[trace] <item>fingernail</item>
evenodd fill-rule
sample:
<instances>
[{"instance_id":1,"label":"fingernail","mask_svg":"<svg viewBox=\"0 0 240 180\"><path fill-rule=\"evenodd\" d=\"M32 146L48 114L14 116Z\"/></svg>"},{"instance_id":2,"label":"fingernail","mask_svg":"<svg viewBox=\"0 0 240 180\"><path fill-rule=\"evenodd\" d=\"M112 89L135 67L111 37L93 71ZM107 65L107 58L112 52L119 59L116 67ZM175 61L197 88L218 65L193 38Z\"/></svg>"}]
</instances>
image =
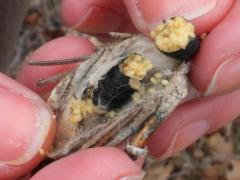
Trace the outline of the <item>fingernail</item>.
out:
<instances>
[{"instance_id":1,"label":"fingernail","mask_svg":"<svg viewBox=\"0 0 240 180\"><path fill-rule=\"evenodd\" d=\"M233 57L221 64L216 71L205 93L206 96L211 95L215 95L231 91L240 87L240 80L239 76L240 68L240 58L234 57Z\"/></svg>"},{"instance_id":2,"label":"fingernail","mask_svg":"<svg viewBox=\"0 0 240 180\"><path fill-rule=\"evenodd\" d=\"M142 172L142 173L138 175L132 175L120 178L119 180L143 180L144 177L146 173L143 171Z\"/></svg>"},{"instance_id":3,"label":"fingernail","mask_svg":"<svg viewBox=\"0 0 240 180\"><path fill-rule=\"evenodd\" d=\"M198 139L204 135L209 129L209 125L207 121L203 120L202 121L198 121L187 125L178 130L175 134L170 145L167 150L158 156L158 157L162 158L166 158L173 155L178 152L184 149L188 146L195 142Z\"/></svg>"},{"instance_id":4,"label":"fingernail","mask_svg":"<svg viewBox=\"0 0 240 180\"><path fill-rule=\"evenodd\" d=\"M120 31L122 22L121 24L122 19L121 18L117 13L110 9L109 8L97 7L91 6L82 18L74 25L74 27L83 32L94 33L100 33L115 32Z\"/></svg>"},{"instance_id":5,"label":"fingernail","mask_svg":"<svg viewBox=\"0 0 240 180\"><path fill-rule=\"evenodd\" d=\"M29 161L38 154L39 151L44 144L47 137L52 124L53 120L51 112L46 104L38 96L11 79L0 73L0 112L1 116L0 125L1 138L0 145L0 163L7 165L19 165L24 164Z\"/></svg>"},{"instance_id":6,"label":"fingernail","mask_svg":"<svg viewBox=\"0 0 240 180\"><path fill-rule=\"evenodd\" d=\"M182 16L189 20L196 18L208 13L209 12L215 8L217 3L217 0L186 0L182 1L170 0L150 0L152 1L146 0L138 0L138 2L139 8L142 13L144 19L146 23L152 25L153 27L156 23L156 25L164 19L166 19L172 17L181 15Z\"/></svg>"}]
</instances>

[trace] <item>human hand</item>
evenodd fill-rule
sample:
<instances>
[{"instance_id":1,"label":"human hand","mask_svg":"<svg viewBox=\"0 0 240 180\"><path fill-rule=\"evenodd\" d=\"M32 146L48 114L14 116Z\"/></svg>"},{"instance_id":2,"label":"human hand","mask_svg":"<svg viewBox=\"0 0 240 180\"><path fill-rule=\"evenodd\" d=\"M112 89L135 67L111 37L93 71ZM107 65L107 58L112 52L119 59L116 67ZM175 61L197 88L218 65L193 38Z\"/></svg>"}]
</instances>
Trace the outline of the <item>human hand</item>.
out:
<instances>
[{"instance_id":1,"label":"human hand","mask_svg":"<svg viewBox=\"0 0 240 180\"><path fill-rule=\"evenodd\" d=\"M237 89L239 84L237 76L233 76L238 73L237 58L240 50L238 46L240 39L238 35L240 24L235 23L239 20L238 10L240 7L240 2L231 0L228 1L222 0L217 1L213 0L187 0L179 2L173 0L169 1L147 0L140 0L137 4L136 0L121 0L113 1L97 0L85 1L63 0L62 9L62 15L64 20L67 25L71 26L78 24L79 30L89 32L98 32L105 33L111 31L119 31L130 32L135 31L127 13L128 12L134 24L140 32L147 34L149 29L153 24L161 22L165 18L180 15L192 18L198 33L211 32L202 42L200 51L197 56L193 61L192 70L190 74L190 78L192 82L202 95L206 95L179 106L152 136L149 140L148 145L151 154L158 158L168 157L188 146L203 135L214 131L231 121L239 115L239 105L240 101L237 97L240 95L240 91ZM123 177L139 175L141 171L140 167L127 158L125 154L118 150L113 148L95 148L80 152L55 162L45 168L32 178L35 179L46 179L50 177L57 179L72 179L78 177L84 179L115 179ZM81 38L65 37L50 42L39 49L33 54L31 59L60 59L73 57L91 53L94 47L86 40ZM52 67L32 67L25 65L18 78L20 82L39 93L43 93L49 91L50 87L39 89L35 86L37 80L43 78L71 67L66 66ZM8 116L12 123L16 123L15 119L10 113ZM0 126L6 131L8 125L4 122L0 122L5 124ZM12 129L13 132L19 132L18 128L15 124ZM10 173L14 174L14 167L8 167ZM30 135L27 130L34 128L29 125L26 130L26 135ZM12 146L7 146L3 143L2 147L14 148ZM6 169L3 167L0 171L0 178L2 171ZM8 141L12 141L12 137L9 137ZM123 8L125 2L127 9ZM15 85L10 88L15 89ZM32 113L30 108L28 113ZM5 152L5 157L9 156Z\"/></svg>"}]
</instances>

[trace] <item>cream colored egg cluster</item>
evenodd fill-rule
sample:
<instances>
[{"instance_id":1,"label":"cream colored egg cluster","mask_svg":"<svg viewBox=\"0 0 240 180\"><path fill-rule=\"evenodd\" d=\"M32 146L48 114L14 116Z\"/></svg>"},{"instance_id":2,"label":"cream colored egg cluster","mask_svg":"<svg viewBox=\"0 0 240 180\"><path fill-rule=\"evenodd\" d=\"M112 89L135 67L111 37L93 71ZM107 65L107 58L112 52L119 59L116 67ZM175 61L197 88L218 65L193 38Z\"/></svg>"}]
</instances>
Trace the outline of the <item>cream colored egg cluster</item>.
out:
<instances>
[{"instance_id":1,"label":"cream colored egg cluster","mask_svg":"<svg viewBox=\"0 0 240 180\"><path fill-rule=\"evenodd\" d=\"M120 65L120 69L123 74L128 77L139 80L142 80L153 67L153 65L150 60L146 59L139 55L131 55Z\"/></svg>"},{"instance_id":2,"label":"cream colored egg cluster","mask_svg":"<svg viewBox=\"0 0 240 180\"><path fill-rule=\"evenodd\" d=\"M70 108L71 113L70 120L70 121L74 123L78 123L79 122L85 118L86 118L90 115L96 110L94 104L93 106L92 100L89 99L85 100L80 100L72 99L70 105L71 103Z\"/></svg>"},{"instance_id":3,"label":"cream colored egg cluster","mask_svg":"<svg viewBox=\"0 0 240 180\"><path fill-rule=\"evenodd\" d=\"M157 27L152 31L151 32L151 36L155 42L155 43L160 50L164 52L169 53L177 51L186 48L189 42L190 38L194 38L195 36L194 30L194 26L189 22L182 17L176 17L171 19L170 19Z\"/></svg>"}]
</instances>

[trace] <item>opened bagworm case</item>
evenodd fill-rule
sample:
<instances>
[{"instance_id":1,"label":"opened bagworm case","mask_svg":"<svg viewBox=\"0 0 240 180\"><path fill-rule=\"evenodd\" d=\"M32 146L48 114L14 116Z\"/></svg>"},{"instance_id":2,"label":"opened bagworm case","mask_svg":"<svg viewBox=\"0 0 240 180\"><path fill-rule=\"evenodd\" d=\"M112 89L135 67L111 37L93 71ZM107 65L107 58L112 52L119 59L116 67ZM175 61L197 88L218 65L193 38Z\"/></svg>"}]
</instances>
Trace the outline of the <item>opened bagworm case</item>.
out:
<instances>
[{"instance_id":1,"label":"opened bagworm case","mask_svg":"<svg viewBox=\"0 0 240 180\"><path fill-rule=\"evenodd\" d=\"M56 114L57 122L57 130L53 150L48 153L50 158L58 158L66 155L74 151L99 146L115 146L123 142L126 144L125 151L130 155L136 157L145 154L147 150L145 147L146 141L153 132L166 118L187 95L189 86L187 75L189 68L189 64L188 60L196 53L199 47L198 39L195 34L193 25L181 17L176 17L168 20L151 32L151 38L145 37L141 35L136 35L113 33L113 37L120 36L118 40L99 49L91 56L82 58L83 61L75 70L68 72L52 91L48 100L49 105Z\"/></svg>"}]
</instances>

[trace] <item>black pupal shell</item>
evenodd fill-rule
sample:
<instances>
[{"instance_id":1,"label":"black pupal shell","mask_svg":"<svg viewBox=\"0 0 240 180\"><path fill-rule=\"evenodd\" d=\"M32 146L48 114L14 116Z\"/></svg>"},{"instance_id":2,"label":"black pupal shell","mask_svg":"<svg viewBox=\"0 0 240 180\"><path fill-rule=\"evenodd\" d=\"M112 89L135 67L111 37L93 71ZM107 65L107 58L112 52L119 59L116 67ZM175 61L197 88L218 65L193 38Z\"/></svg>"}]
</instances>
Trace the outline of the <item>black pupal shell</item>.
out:
<instances>
[{"instance_id":1,"label":"black pupal shell","mask_svg":"<svg viewBox=\"0 0 240 180\"><path fill-rule=\"evenodd\" d=\"M197 37L193 37L195 38L190 38L189 42L186 48L184 49L179 50L174 52L169 53L162 51L160 52L162 52L168 56L169 56L176 59L182 60L186 60L186 61L191 59L198 51L200 47L200 45L199 38Z\"/></svg>"},{"instance_id":2,"label":"black pupal shell","mask_svg":"<svg viewBox=\"0 0 240 180\"><path fill-rule=\"evenodd\" d=\"M118 108L125 104L131 97L131 96L134 92L134 90L130 87L129 82L129 78L123 74L120 70L119 65L115 65L117 66L112 67L107 73L98 83L98 88L94 90L93 97L93 101L94 105L98 105L99 103L104 106L105 106L109 109L113 109Z\"/></svg>"}]
</instances>

